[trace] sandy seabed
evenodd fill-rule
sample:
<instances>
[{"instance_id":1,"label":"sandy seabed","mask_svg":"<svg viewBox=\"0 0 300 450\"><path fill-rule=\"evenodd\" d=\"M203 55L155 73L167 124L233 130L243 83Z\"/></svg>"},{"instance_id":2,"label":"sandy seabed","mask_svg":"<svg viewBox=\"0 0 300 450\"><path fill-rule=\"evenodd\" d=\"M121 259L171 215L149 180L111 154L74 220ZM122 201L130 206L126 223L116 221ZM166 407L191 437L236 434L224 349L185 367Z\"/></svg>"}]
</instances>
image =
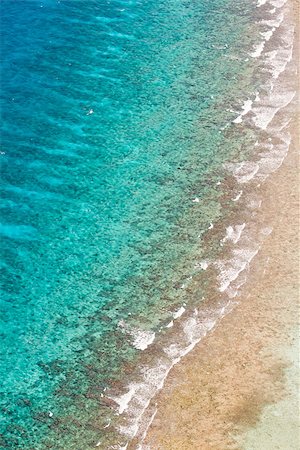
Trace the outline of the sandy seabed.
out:
<instances>
[{"instance_id":1,"label":"sandy seabed","mask_svg":"<svg viewBox=\"0 0 300 450\"><path fill-rule=\"evenodd\" d=\"M241 290L237 306L219 322L215 329L205 337L183 361L172 369L163 389L155 400L157 409L156 414L141 447L145 449L176 450L194 449L209 450L241 449L248 450L300 450L299 367L300 341L299 332L299 264L300 260L299 233L299 111L296 110L289 128L292 138L288 154L280 168L263 183L257 186L257 191L263 200L257 219L272 226L272 232L264 242L251 267L247 281ZM299 14L299 3L295 0L295 14ZM299 59L298 48L294 49L294 58ZM293 105L299 110L298 98Z\"/></svg>"},{"instance_id":2,"label":"sandy seabed","mask_svg":"<svg viewBox=\"0 0 300 450\"><path fill-rule=\"evenodd\" d=\"M221 450L238 448L264 450L270 449L299 450L299 348L299 178L297 173L299 169L298 148L296 132L288 155L278 172L271 177L262 189L265 200L260 212L273 218L273 232L264 243L254 262L249 278L242 291L239 303L233 311L222 319L212 333L205 337L191 353L171 372L163 390L157 400L157 413L144 443L152 449L205 449Z\"/></svg>"}]
</instances>

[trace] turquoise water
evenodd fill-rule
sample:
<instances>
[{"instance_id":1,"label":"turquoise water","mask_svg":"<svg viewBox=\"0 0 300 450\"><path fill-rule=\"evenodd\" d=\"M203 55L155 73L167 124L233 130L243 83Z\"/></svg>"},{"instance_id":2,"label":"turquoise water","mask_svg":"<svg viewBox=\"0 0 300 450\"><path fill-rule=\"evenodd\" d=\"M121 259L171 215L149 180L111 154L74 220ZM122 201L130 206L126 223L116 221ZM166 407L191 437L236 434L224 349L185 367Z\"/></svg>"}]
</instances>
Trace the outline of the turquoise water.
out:
<instances>
[{"instance_id":1,"label":"turquoise water","mask_svg":"<svg viewBox=\"0 0 300 450\"><path fill-rule=\"evenodd\" d=\"M254 6L248 1L158 1L2 0L2 144L1 148L3 199L1 214L2 258L1 343L1 449L91 449L99 439L99 431L112 412L100 395L107 386L124 383L140 352L118 326L120 320L144 330L156 331L170 320L170 312L182 303L182 292L177 287L189 274L194 262L202 252L201 237L211 223L229 214L222 204L222 193L216 184L224 176L222 165L226 161L240 156L251 135L232 130L228 124L237 115L229 109L238 107L238 100L254 92L252 63L246 55L257 37L251 23ZM114 440L113 433L107 433L105 448Z\"/></svg>"}]
</instances>

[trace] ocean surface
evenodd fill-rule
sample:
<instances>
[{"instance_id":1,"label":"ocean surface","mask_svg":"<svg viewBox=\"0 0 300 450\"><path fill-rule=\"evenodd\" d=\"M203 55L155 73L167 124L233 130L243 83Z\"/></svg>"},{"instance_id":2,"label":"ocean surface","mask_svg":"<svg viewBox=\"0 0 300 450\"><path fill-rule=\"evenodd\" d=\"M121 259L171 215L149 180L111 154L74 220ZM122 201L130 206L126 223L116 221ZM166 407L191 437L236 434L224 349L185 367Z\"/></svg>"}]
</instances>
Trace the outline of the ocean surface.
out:
<instances>
[{"instance_id":1,"label":"ocean surface","mask_svg":"<svg viewBox=\"0 0 300 450\"><path fill-rule=\"evenodd\" d=\"M140 417L146 406L136 405L126 419L122 415L137 391L132 382L140 367L148 367L143 380L148 382L145 405L172 364L168 362L161 373L156 371L160 339L169 341L169 360L177 362L178 357L172 343L175 338L174 321L191 308L199 308L209 286L209 271L201 258L214 259L220 250L220 238L225 229L212 225L227 220L237 207L229 198L228 163L245 161L255 144L256 134L253 128L239 126L255 99L260 81L256 75L258 64L255 46L259 40L257 3L249 0L139 0L1 0L2 55L1 88L2 129L1 146L2 203L1 208L2 291L1 302L1 449L39 450L43 449L68 450L122 448L138 431L134 413ZM242 232L242 228L232 228L231 238ZM248 178L248 168L239 175ZM135 425L129 432L126 423ZM211 237L206 239L208 231L213 229ZM195 287L187 287L195 279Z\"/></svg>"}]
</instances>

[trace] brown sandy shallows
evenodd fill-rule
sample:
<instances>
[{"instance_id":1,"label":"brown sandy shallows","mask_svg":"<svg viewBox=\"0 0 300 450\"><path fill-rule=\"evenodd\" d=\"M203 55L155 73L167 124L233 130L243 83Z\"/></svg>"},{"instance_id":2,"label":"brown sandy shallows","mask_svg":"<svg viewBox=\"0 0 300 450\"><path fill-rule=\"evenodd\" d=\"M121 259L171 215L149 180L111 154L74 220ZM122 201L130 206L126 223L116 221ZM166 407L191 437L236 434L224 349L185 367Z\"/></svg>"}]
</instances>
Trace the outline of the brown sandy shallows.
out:
<instances>
[{"instance_id":1,"label":"brown sandy shallows","mask_svg":"<svg viewBox=\"0 0 300 450\"><path fill-rule=\"evenodd\" d=\"M222 450L233 449L256 450L300 450L299 418L300 414L299 403L299 259L299 134L300 124L297 116L291 129L293 138L288 155L283 164L259 189L264 200L259 214L264 222L272 225L273 231L263 244L252 265L248 280L242 290L238 306L218 323L214 331L207 335L183 361L172 369L163 389L156 399L157 413L143 443L143 448L154 450Z\"/></svg>"},{"instance_id":2,"label":"brown sandy shallows","mask_svg":"<svg viewBox=\"0 0 300 450\"><path fill-rule=\"evenodd\" d=\"M280 449L285 450L300 450L300 441L297 426L299 415L298 391L295 387L297 372L290 371L293 378L288 386L286 381L287 371L291 364L297 364L299 345L298 329L299 319L299 182L298 172L299 167L297 138L295 133L288 155L278 172L272 175L262 188L265 206L261 211L266 217L272 219L273 230L255 260L238 306L220 322L214 331L201 341L197 347L178 365L172 370L163 390L157 398L158 410L144 443L145 448L165 450L183 450L187 449L216 450L243 448L254 450ZM259 422L265 406L277 402L278 407L266 413L264 418ZM288 398L288 411L281 406L280 399ZM284 440L284 446L278 442L279 434ZM244 434L251 426L255 430L248 433Z\"/></svg>"}]
</instances>

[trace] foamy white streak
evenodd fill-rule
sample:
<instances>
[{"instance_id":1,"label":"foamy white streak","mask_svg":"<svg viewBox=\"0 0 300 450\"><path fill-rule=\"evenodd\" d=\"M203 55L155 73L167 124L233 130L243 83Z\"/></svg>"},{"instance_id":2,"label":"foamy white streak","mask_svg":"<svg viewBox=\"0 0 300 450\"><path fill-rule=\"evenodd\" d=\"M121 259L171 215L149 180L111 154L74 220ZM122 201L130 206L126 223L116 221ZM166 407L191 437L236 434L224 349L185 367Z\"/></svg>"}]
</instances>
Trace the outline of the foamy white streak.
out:
<instances>
[{"instance_id":1,"label":"foamy white streak","mask_svg":"<svg viewBox=\"0 0 300 450\"><path fill-rule=\"evenodd\" d=\"M242 121L242 117L248 113L251 110L253 102L252 100L247 99L244 103L242 107L242 111L240 115L235 119L234 118L233 123L241 123Z\"/></svg>"},{"instance_id":2,"label":"foamy white streak","mask_svg":"<svg viewBox=\"0 0 300 450\"><path fill-rule=\"evenodd\" d=\"M241 272L241 273L234 282L231 283L226 290L226 293L230 299L234 299L239 293L242 286L246 281L247 280L247 276L245 272Z\"/></svg>"},{"instance_id":3,"label":"foamy white streak","mask_svg":"<svg viewBox=\"0 0 300 450\"><path fill-rule=\"evenodd\" d=\"M146 428L143 434L141 441L142 442L138 445L137 450L145 450L149 448L148 446L144 446L143 443L146 437L147 433L147 432L153 421L157 413L158 409L156 407L155 410L153 414L151 416L145 428Z\"/></svg>"},{"instance_id":4,"label":"foamy white streak","mask_svg":"<svg viewBox=\"0 0 300 450\"><path fill-rule=\"evenodd\" d=\"M136 329L133 331L131 331L131 333L134 337L133 346L138 349L141 350L145 350L148 346L152 344L155 338L155 333L153 332Z\"/></svg>"},{"instance_id":5,"label":"foamy white streak","mask_svg":"<svg viewBox=\"0 0 300 450\"><path fill-rule=\"evenodd\" d=\"M256 162L246 161L245 162L237 163L229 163L225 164L225 168L227 168L231 173L232 171L233 175L239 183L243 184L248 182L252 179L253 179L257 172L258 172L259 168L258 164Z\"/></svg>"},{"instance_id":6,"label":"foamy white streak","mask_svg":"<svg viewBox=\"0 0 300 450\"><path fill-rule=\"evenodd\" d=\"M258 175L258 179L265 180L269 175L271 173L277 170L282 164L288 152L291 141L291 137L290 133L285 133L287 134L281 135L281 143L276 145L277 146L272 146L272 151L267 151L260 153L260 161L259 159L260 170Z\"/></svg>"},{"instance_id":7,"label":"foamy white streak","mask_svg":"<svg viewBox=\"0 0 300 450\"><path fill-rule=\"evenodd\" d=\"M224 166L231 171L239 183L244 183L255 179L263 181L273 172L277 170L282 164L288 152L291 141L291 136L289 132L281 132L289 122L285 121L283 125L279 127L279 131L275 137L281 141L274 145L271 140L263 145L263 151L258 154L259 158L256 162L231 163ZM236 235L237 230L232 227L228 227L226 237L220 242L224 242L232 237ZM251 199L248 204L248 207L252 209L258 209L261 205L261 200ZM241 192L235 199L231 199L234 201L239 198Z\"/></svg>"},{"instance_id":8,"label":"foamy white streak","mask_svg":"<svg viewBox=\"0 0 300 450\"><path fill-rule=\"evenodd\" d=\"M244 229L246 225L245 223L244 223L240 225L230 226L226 228L226 234L222 241L225 242L229 240L236 244L239 240Z\"/></svg>"},{"instance_id":9,"label":"foamy white streak","mask_svg":"<svg viewBox=\"0 0 300 450\"><path fill-rule=\"evenodd\" d=\"M293 52L294 31L294 27L290 27L287 29L285 29L285 33L281 36L282 42L283 40L283 45L277 49L267 53L267 63L271 66L273 75L275 79L286 69L287 64L291 61Z\"/></svg>"},{"instance_id":10,"label":"foamy white streak","mask_svg":"<svg viewBox=\"0 0 300 450\"><path fill-rule=\"evenodd\" d=\"M261 43L257 44L254 51L249 54L252 58L258 58L262 53L264 49L265 43L267 41L262 41Z\"/></svg>"},{"instance_id":11,"label":"foamy white streak","mask_svg":"<svg viewBox=\"0 0 300 450\"><path fill-rule=\"evenodd\" d=\"M285 5L285 2L286 4L287 0L271 0L270 2L272 6L274 6L276 8L280 8Z\"/></svg>"},{"instance_id":12,"label":"foamy white streak","mask_svg":"<svg viewBox=\"0 0 300 450\"><path fill-rule=\"evenodd\" d=\"M274 26L271 30L264 32L259 33L264 37L265 41L269 41L273 34L276 28Z\"/></svg>"},{"instance_id":13,"label":"foamy white streak","mask_svg":"<svg viewBox=\"0 0 300 450\"><path fill-rule=\"evenodd\" d=\"M232 201L235 202L239 200L243 192L242 189L237 195L235 198L232 198Z\"/></svg>"},{"instance_id":14,"label":"foamy white streak","mask_svg":"<svg viewBox=\"0 0 300 450\"><path fill-rule=\"evenodd\" d=\"M185 311L185 308L182 306L178 311L174 312L173 317L174 319L178 319Z\"/></svg>"},{"instance_id":15,"label":"foamy white streak","mask_svg":"<svg viewBox=\"0 0 300 450\"><path fill-rule=\"evenodd\" d=\"M280 26L284 19L284 15L285 14L281 13L275 19L271 20L262 20L260 23L264 25L266 25L272 28L274 27L277 28Z\"/></svg>"},{"instance_id":16,"label":"foamy white streak","mask_svg":"<svg viewBox=\"0 0 300 450\"><path fill-rule=\"evenodd\" d=\"M263 106L257 107L253 110L255 114L253 120L256 126L264 130L266 130L268 126L272 121L274 117L280 109L285 108L292 101L295 96L295 91L285 92L275 92L275 89L274 89L269 99L265 100L266 104Z\"/></svg>"},{"instance_id":17,"label":"foamy white streak","mask_svg":"<svg viewBox=\"0 0 300 450\"><path fill-rule=\"evenodd\" d=\"M122 414L128 407L129 402L130 402L134 395L136 391L136 387L135 385L131 385L128 392L121 396L120 397L112 398L119 406L119 411L118 409L119 414Z\"/></svg>"},{"instance_id":18,"label":"foamy white streak","mask_svg":"<svg viewBox=\"0 0 300 450\"><path fill-rule=\"evenodd\" d=\"M124 320L119 321L119 326L126 332L131 336L134 338L133 341L133 346L138 349L141 350L145 350L148 346L152 344L155 338L155 333L151 331L145 330L140 329L129 326Z\"/></svg>"},{"instance_id":19,"label":"foamy white streak","mask_svg":"<svg viewBox=\"0 0 300 450\"><path fill-rule=\"evenodd\" d=\"M267 0L258 0L257 5L257 7L260 7L264 5L265 3L266 5Z\"/></svg>"},{"instance_id":20,"label":"foamy white streak","mask_svg":"<svg viewBox=\"0 0 300 450\"><path fill-rule=\"evenodd\" d=\"M199 263L199 265L202 270L206 270L207 269L209 265L207 261L203 261Z\"/></svg>"},{"instance_id":21,"label":"foamy white streak","mask_svg":"<svg viewBox=\"0 0 300 450\"><path fill-rule=\"evenodd\" d=\"M124 446L120 446L119 449L120 450L127 450L128 444L128 443Z\"/></svg>"},{"instance_id":22,"label":"foamy white streak","mask_svg":"<svg viewBox=\"0 0 300 450\"><path fill-rule=\"evenodd\" d=\"M219 291L223 292L229 287L232 282L236 280L240 273L244 271L249 265L251 261L257 253L260 247L254 249L252 248L242 248L233 250L233 256L230 260L226 261L219 261L214 264L218 267L220 272L218 277L220 282Z\"/></svg>"},{"instance_id":23,"label":"foamy white streak","mask_svg":"<svg viewBox=\"0 0 300 450\"><path fill-rule=\"evenodd\" d=\"M137 433L147 430L153 419L155 414L150 417L147 422L145 415L152 399L157 392L162 389L166 378L172 367L180 361L182 357L189 353L202 338L215 326L216 322L220 319L232 309L233 303L229 300L225 300L221 308L210 312L210 317L206 319L200 316L197 309L195 309L193 315L184 320L181 326L183 336L177 344L172 344L164 349L164 355L158 361L156 367L144 367L141 371L143 380L138 383L133 383L129 385L128 392L121 396L112 398L116 401L119 406L119 413L126 411L127 417L130 423L129 426L122 427L118 430L125 435L130 440L135 437Z\"/></svg>"}]
</instances>

